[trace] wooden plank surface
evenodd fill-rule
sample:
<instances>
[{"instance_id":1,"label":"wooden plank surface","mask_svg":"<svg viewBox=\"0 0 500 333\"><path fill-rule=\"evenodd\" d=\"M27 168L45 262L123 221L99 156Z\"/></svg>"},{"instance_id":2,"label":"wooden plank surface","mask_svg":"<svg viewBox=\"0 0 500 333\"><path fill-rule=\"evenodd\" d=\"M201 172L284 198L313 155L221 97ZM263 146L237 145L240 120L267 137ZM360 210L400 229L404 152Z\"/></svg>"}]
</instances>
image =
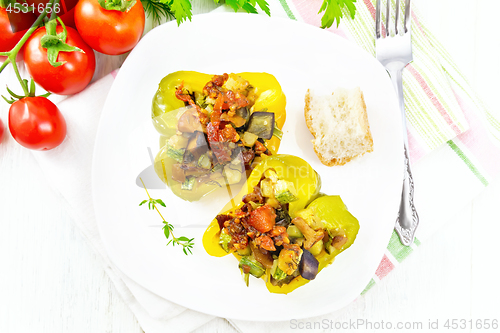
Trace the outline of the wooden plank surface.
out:
<instances>
[{"instance_id":1,"label":"wooden plank surface","mask_svg":"<svg viewBox=\"0 0 500 333\"><path fill-rule=\"evenodd\" d=\"M0 261L2 268L0 275L0 332L14 333L21 332L103 332L138 333L143 332L132 313L117 294L97 259L73 225L71 217L64 209L60 195L51 189L30 152L20 147L7 135L0 148ZM363 297L332 316L332 320L344 322L361 318L374 321L419 321L457 319L500 319L500 288L496 241L500 231L500 179L496 179L476 200L454 216L450 216L450 222L425 243L392 273ZM500 38L496 37L497 26L496 22L500 4L497 0L420 0L419 4L433 32L445 45L485 102L497 113L500 109L498 99L500 68ZM231 332L235 331L225 319L216 318L195 332ZM205 12L214 7L211 1L194 1L195 12ZM2 103L0 118L7 124L7 107Z\"/></svg>"}]
</instances>

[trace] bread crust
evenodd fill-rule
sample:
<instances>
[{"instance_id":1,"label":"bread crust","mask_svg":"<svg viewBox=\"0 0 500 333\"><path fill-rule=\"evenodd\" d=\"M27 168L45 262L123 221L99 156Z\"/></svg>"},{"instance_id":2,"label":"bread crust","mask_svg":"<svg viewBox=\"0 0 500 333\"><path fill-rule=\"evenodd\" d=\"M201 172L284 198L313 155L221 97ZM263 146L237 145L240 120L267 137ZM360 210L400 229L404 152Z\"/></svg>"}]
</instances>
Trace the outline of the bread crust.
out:
<instances>
[{"instance_id":1,"label":"bread crust","mask_svg":"<svg viewBox=\"0 0 500 333\"><path fill-rule=\"evenodd\" d=\"M313 148L321 163L327 166L337 166L344 165L359 156L361 156L368 152L373 152L373 139L371 134L370 127L368 120L368 116L366 110L366 105L363 94L360 90L360 97L363 109L361 122L365 124L364 128L365 135L364 139L368 145L368 149L362 153L352 156L328 158L325 157L316 144L315 140L312 140ZM305 121L308 128L311 133L316 140L317 134L314 129L313 122L313 118L311 114L312 108L312 99L310 89L308 89L305 98L305 104L304 111Z\"/></svg>"}]
</instances>

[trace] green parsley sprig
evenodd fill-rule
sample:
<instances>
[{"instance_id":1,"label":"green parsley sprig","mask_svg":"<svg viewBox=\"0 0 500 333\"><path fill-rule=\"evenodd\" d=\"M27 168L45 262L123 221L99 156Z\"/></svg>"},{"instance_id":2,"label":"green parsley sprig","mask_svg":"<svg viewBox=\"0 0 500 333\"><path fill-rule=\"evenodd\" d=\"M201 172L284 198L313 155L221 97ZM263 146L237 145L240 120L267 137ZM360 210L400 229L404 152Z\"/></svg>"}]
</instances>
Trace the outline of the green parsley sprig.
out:
<instances>
[{"instance_id":1,"label":"green parsley sprig","mask_svg":"<svg viewBox=\"0 0 500 333\"><path fill-rule=\"evenodd\" d=\"M178 25L187 20L191 20L192 16L192 7L191 0L141 0L146 12L153 20L157 25L160 24L162 18L176 18ZM324 12L322 17L321 24L321 28L330 28L336 20L338 28L341 19L347 14L353 19L356 12L356 0L324 0L318 13ZM268 3L264 0L222 0L233 9L235 12L242 9L249 13L257 13L257 6L269 16L271 15ZM221 0L212 0L219 5Z\"/></svg>"},{"instance_id":2,"label":"green parsley sprig","mask_svg":"<svg viewBox=\"0 0 500 333\"><path fill-rule=\"evenodd\" d=\"M356 5L355 7L356 0L324 0L324 1L318 13L324 12L323 16L321 20L321 28L328 28L332 26L335 21L337 21L337 28L342 17L343 19L343 12L347 11L353 20L356 12Z\"/></svg>"},{"instance_id":3,"label":"green parsley sprig","mask_svg":"<svg viewBox=\"0 0 500 333\"><path fill-rule=\"evenodd\" d=\"M141 206L147 203L150 210L156 210L162 219L164 224L163 228L164 234L168 241L167 246L171 244L174 246L178 245L182 246L185 255L192 254L191 250L194 245L194 238L190 239L184 236L176 238L173 232L174 226L165 220L158 208L157 205L161 206L166 207L165 203L160 199L152 199L141 177L140 179L149 198L143 201L138 205Z\"/></svg>"},{"instance_id":4,"label":"green parsley sprig","mask_svg":"<svg viewBox=\"0 0 500 333\"><path fill-rule=\"evenodd\" d=\"M179 25L183 22L192 18L192 7L191 0L141 0L141 1L148 16L152 16L153 20L158 25L163 17L168 18L175 17ZM257 6L268 15L270 15L270 10L268 4L265 0L225 0L225 3L231 7L235 12L242 9L249 13L257 13ZM221 0L212 0L217 4L221 2Z\"/></svg>"}]
</instances>

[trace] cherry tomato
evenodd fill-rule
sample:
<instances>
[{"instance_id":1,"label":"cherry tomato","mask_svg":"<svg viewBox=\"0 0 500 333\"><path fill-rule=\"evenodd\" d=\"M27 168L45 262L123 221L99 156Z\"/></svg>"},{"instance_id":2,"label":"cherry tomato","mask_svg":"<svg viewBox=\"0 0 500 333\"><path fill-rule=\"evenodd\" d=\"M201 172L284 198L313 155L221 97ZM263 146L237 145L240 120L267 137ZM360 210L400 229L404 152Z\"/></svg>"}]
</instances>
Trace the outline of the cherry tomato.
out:
<instances>
[{"instance_id":1,"label":"cherry tomato","mask_svg":"<svg viewBox=\"0 0 500 333\"><path fill-rule=\"evenodd\" d=\"M131 50L137 44L141 37L144 30L145 20L145 15L143 7L140 0L139 0L126 12L102 9L97 0L80 0L75 8L75 20L76 26L82 37L93 49L99 52L110 55L116 55L125 53Z\"/></svg>"},{"instance_id":2,"label":"cherry tomato","mask_svg":"<svg viewBox=\"0 0 500 333\"><path fill-rule=\"evenodd\" d=\"M2 120L0 118L0 143L2 143L3 139L4 132L4 128Z\"/></svg>"},{"instance_id":3,"label":"cherry tomato","mask_svg":"<svg viewBox=\"0 0 500 333\"><path fill-rule=\"evenodd\" d=\"M74 21L74 8L79 0L61 0L55 9L56 13L62 20L66 26L70 26L76 28ZM35 14L39 15L45 8L49 0L26 0L27 5L33 5L34 7Z\"/></svg>"},{"instance_id":4,"label":"cherry tomato","mask_svg":"<svg viewBox=\"0 0 500 333\"><path fill-rule=\"evenodd\" d=\"M66 136L66 123L64 118L57 106L45 97L25 97L13 103L9 110L9 128L12 135L17 142L28 149L37 150L50 150L60 145Z\"/></svg>"},{"instance_id":5,"label":"cherry tomato","mask_svg":"<svg viewBox=\"0 0 500 333\"><path fill-rule=\"evenodd\" d=\"M35 31L25 44L24 57L27 70L36 82L47 91L58 94L65 95L69 95L77 93L81 91L88 85L92 78L94 73L96 64L94 52L82 39L76 30L70 27L66 27L68 33L66 41L68 45L75 46L83 50L84 53L78 51L70 52L60 52L57 61L66 63L57 67L53 67L47 59L47 50L43 48L40 43L40 39L46 34L46 29L43 27ZM60 34L63 30L62 26L58 26L56 31Z\"/></svg>"},{"instance_id":6,"label":"cherry tomato","mask_svg":"<svg viewBox=\"0 0 500 333\"><path fill-rule=\"evenodd\" d=\"M23 36L24 34L36 20L36 16L32 12L22 13L7 12L7 9L0 7L0 52L6 52L11 50ZM16 60L22 60L22 52L19 52ZM4 56L0 56L0 61L3 61L7 58Z\"/></svg>"}]
</instances>

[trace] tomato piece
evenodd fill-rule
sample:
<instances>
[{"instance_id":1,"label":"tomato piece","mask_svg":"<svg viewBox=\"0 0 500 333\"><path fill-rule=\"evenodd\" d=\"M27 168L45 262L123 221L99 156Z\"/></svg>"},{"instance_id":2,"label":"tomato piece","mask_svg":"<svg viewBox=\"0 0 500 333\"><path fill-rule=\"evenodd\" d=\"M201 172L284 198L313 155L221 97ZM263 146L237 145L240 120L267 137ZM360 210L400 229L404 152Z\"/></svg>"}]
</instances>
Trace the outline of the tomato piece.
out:
<instances>
[{"instance_id":1,"label":"tomato piece","mask_svg":"<svg viewBox=\"0 0 500 333\"><path fill-rule=\"evenodd\" d=\"M9 110L9 128L12 135L17 142L28 149L37 150L50 150L60 145L66 137L66 121L57 106L45 97L25 97L13 103Z\"/></svg>"},{"instance_id":2,"label":"tomato piece","mask_svg":"<svg viewBox=\"0 0 500 333\"><path fill-rule=\"evenodd\" d=\"M9 14L5 8L0 7L0 52L6 52L12 50L26 32L36 20L36 16L32 12L24 13L21 12L17 13L11 12ZM22 52L19 52L16 60L18 61L22 60ZM4 56L0 56L0 61L3 61L7 58Z\"/></svg>"},{"instance_id":3,"label":"tomato piece","mask_svg":"<svg viewBox=\"0 0 500 333\"><path fill-rule=\"evenodd\" d=\"M272 230L275 223L276 214L274 208L266 204L250 212L248 223L260 232L264 233Z\"/></svg>"},{"instance_id":4,"label":"tomato piece","mask_svg":"<svg viewBox=\"0 0 500 333\"><path fill-rule=\"evenodd\" d=\"M49 62L47 58L47 50L41 46L40 40L46 33L45 27L41 27L32 34L25 45L24 56L26 67L29 73L38 84L46 90L53 93L63 95L69 95L77 93L83 90L90 82L94 74L96 63L94 52L82 39L76 30L67 26L67 37L66 42L68 45L75 46L83 50L83 53L78 51L70 52L60 52L57 61L66 63L57 67L53 67ZM60 34L63 30L62 26L58 26L56 32Z\"/></svg>"},{"instance_id":5,"label":"tomato piece","mask_svg":"<svg viewBox=\"0 0 500 333\"><path fill-rule=\"evenodd\" d=\"M102 53L110 55L117 55L125 53L133 49L140 39L143 33L145 24L145 13L141 1L137 1L128 11L124 12L116 10L107 10L101 7L97 0L80 0L75 8L75 23L77 28L85 42L95 50Z\"/></svg>"},{"instance_id":6,"label":"tomato piece","mask_svg":"<svg viewBox=\"0 0 500 333\"><path fill-rule=\"evenodd\" d=\"M2 143L4 134L4 126L2 121L0 118L0 143Z\"/></svg>"}]
</instances>

